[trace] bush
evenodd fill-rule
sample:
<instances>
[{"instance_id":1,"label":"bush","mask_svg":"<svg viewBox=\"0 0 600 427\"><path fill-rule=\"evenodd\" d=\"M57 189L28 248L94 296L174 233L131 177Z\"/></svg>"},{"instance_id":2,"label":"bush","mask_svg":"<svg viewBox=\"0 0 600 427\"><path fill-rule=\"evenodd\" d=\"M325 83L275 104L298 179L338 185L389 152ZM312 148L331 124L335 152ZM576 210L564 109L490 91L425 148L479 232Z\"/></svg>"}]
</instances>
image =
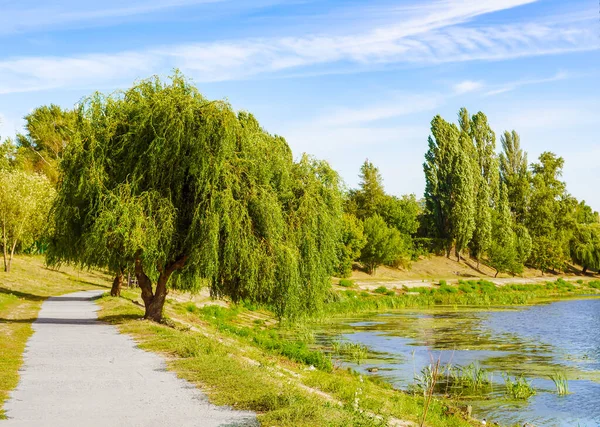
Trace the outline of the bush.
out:
<instances>
[{"instance_id":1,"label":"bush","mask_svg":"<svg viewBox=\"0 0 600 427\"><path fill-rule=\"evenodd\" d=\"M374 290L375 293L381 294L385 294L388 290L385 286L381 286Z\"/></svg>"},{"instance_id":2,"label":"bush","mask_svg":"<svg viewBox=\"0 0 600 427\"><path fill-rule=\"evenodd\" d=\"M341 279L339 282L339 286L346 287L354 287L354 283L352 280L346 279Z\"/></svg>"},{"instance_id":3,"label":"bush","mask_svg":"<svg viewBox=\"0 0 600 427\"><path fill-rule=\"evenodd\" d=\"M396 294L397 293L393 290L389 290L385 292L385 295L390 296L395 296Z\"/></svg>"},{"instance_id":4,"label":"bush","mask_svg":"<svg viewBox=\"0 0 600 427\"><path fill-rule=\"evenodd\" d=\"M446 286L447 284L446 280L443 280L443 279L439 281L439 285L442 286Z\"/></svg>"},{"instance_id":5,"label":"bush","mask_svg":"<svg viewBox=\"0 0 600 427\"><path fill-rule=\"evenodd\" d=\"M458 288L447 285L441 285L438 290L438 292L442 293L453 294L458 292Z\"/></svg>"}]
</instances>

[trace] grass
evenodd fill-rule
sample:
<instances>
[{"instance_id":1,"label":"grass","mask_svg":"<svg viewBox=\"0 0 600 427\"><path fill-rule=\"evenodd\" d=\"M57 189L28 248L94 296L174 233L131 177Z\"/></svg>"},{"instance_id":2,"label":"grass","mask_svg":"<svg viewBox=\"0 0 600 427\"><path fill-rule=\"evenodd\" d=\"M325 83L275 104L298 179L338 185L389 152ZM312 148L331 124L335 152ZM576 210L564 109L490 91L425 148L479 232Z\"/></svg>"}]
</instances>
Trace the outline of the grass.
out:
<instances>
[{"instance_id":1,"label":"grass","mask_svg":"<svg viewBox=\"0 0 600 427\"><path fill-rule=\"evenodd\" d=\"M507 398L514 400L526 400L530 397L536 394L536 391L528 380L522 376L511 378L509 375L505 374L504 377L506 389L506 394Z\"/></svg>"},{"instance_id":2,"label":"grass","mask_svg":"<svg viewBox=\"0 0 600 427\"><path fill-rule=\"evenodd\" d=\"M350 288L354 287L354 283L352 280L346 279L340 279L339 282L339 286Z\"/></svg>"},{"instance_id":3,"label":"grass","mask_svg":"<svg viewBox=\"0 0 600 427\"><path fill-rule=\"evenodd\" d=\"M2 408L9 395L10 391L16 387L18 382L18 371L23 361L22 355L27 341L33 332L32 323L36 319L42 303L47 297L83 290L108 288L108 283L104 275L92 272L81 272L68 268L64 268L59 271L51 270L44 267L43 258L39 257L17 256L13 261L10 273L0 272L0 340L1 344L0 349L0 419L6 417Z\"/></svg>"},{"instance_id":4,"label":"grass","mask_svg":"<svg viewBox=\"0 0 600 427\"><path fill-rule=\"evenodd\" d=\"M558 395L562 396L570 394L568 382L566 374L563 372L557 372L549 376L554 383L556 387L557 393Z\"/></svg>"},{"instance_id":5,"label":"grass","mask_svg":"<svg viewBox=\"0 0 600 427\"><path fill-rule=\"evenodd\" d=\"M485 280L459 281L458 286L452 286L441 282L439 287L423 287L405 288L400 292L389 291L385 286L379 287L372 292L359 292L347 290L335 293L335 298L326 304L321 314L324 318L334 315L345 315L351 313L427 307L438 305L457 306L495 306L526 305L549 299L563 298L579 295L586 295L600 291L600 281L592 281L582 285L575 285L562 279L544 284L511 284L497 287L494 283Z\"/></svg>"}]
</instances>

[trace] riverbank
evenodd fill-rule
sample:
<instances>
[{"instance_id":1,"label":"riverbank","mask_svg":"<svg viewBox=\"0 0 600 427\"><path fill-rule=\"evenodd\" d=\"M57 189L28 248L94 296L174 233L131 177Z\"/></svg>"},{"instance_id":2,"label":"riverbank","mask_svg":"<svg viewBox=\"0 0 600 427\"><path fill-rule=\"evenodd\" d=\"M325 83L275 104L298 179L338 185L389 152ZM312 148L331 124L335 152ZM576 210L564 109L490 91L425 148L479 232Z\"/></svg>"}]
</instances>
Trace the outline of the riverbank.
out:
<instances>
[{"instance_id":1,"label":"riverbank","mask_svg":"<svg viewBox=\"0 0 600 427\"><path fill-rule=\"evenodd\" d=\"M457 284L452 285L443 280L431 286L392 288L381 285L368 291L348 280L339 281L321 316L325 318L331 316L353 314L372 311L391 310L407 308L419 308L443 305L452 306L506 306L525 305L555 299L568 298L585 295L600 295L600 280L587 280L579 279L574 282L560 278L553 281L533 284L505 284L500 286L486 280L459 280Z\"/></svg>"}]
</instances>

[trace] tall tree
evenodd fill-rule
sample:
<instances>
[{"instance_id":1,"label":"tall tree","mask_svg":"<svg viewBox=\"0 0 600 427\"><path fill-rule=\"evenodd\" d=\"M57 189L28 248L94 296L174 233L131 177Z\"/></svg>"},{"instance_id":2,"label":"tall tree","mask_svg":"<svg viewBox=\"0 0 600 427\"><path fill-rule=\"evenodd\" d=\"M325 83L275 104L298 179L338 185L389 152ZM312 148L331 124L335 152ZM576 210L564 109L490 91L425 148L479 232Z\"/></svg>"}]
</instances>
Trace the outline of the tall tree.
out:
<instances>
[{"instance_id":1,"label":"tall tree","mask_svg":"<svg viewBox=\"0 0 600 427\"><path fill-rule=\"evenodd\" d=\"M325 163L305 156L296 164L285 139L266 133L251 114L235 114L226 102L207 100L179 74L175 74L167 85L156 78L140 82L124 93L111 96L92 96L78 110L79 136L68 145L61 164L63 175L55 208L55 230L49 262L69 261L88 265L105 264L107 258L92 252L72 250L72 242L105 242L102 250L108 253L118 249L116 257L125 262L133 260L146 311L145 318L160 321L170 282L176 281L178 287L195 290L207 278L214 296L227 296L236 301L247 299L272 305L279 316L292 316L319 308L330 285L330 276L335 268L341 223L341 194L338 175Z\"/></svg>"},{"instance_id":2,"label":"tall tree","mask_svg":"<svg viewBox=\"0 0 600 427\"><path fill-rule=\"evenodd\" d=\"M350 193L350 212L356 215L357 218L363 220L376 214L380 211L381 205L384 203L386 196L383 185L383 180L378 168L367 159L360 168L360 178L359 189L355 190Z\"/></svg>"},{"instance_id":3,"label":"tall tree","mask_svg":"<svg viewBox=\"0 0 600 427\"><path fill-rule=\"evenodd\" d=\"M474 190L474 179L472 147L465 121L462 130L447 122L438 115L431 121L431 130L432 134L429 138L429 148L425 156L424 170L426 181L425 197L427 214L435 236L446 241L446 251L448 257L454 244L458 259L462 250L470 241L475 227L474 216L475 205Z\"/></svg>"},{"instance_id":4,"label":"tall tree","mask_svg":"<svg viewBox=\"0 0 600 427\"><path fill-rule=\"evenodd\" d=\"M48 218L48 214L55 193L51 185L46 178L37 174L32 174L16 169L5 169L0 171L0 245L2 249L5 272L10 272L11 264L17 246L28 247L41 237Z\"/></svg>"},{"instance_id":5,"label":"tall tree","mask_svg":"<svg viewBox=\"0 0 600 427\"><path fill-rule=\"evenodd\" d=\"M574 215L575 205L574 200L566 192L565 183L560 180L564 163L563 159L550 152L543 152L539 159L539 163L532 164L532 172L531 183L532 189L530 206L528 211L526 224L532 239L532 251L530 259L531 264L544 272L550 270L562 270L568 258L570 234L574 223Z\"/></svg>"},{"instance_id":6,"label":"tall tree","mask_svg":"<svg viewBox=\"0 0 600 427\"><path fill-rule=\"evenodd\" d=\"M527 212L530 194L530 178L528 168L527 154L521 149L520 142L520 138L517 132L513 130L512 132L505 131L501 138L502 151L500 155L500 175L508 190L508 198L511 211L515 214L515 219L517 223L524 224Z\"/></svg>"},{"instance_id":7,"label":"tall tree","mask_svg":"<svg viewBox=\"0 0 600 427\"><path fill-rule=\"evenodd\" d=\"M494 212L492 235L492 239L488 255L489 261L489 265L496 270L496 276L502 272L513 272L518 269L517 264L518 255L516 244L516 236L513 230L512 223L512 218L508 201L506 185L502 184L501 187L499 201L497 208Z\"/></svg>"},{"instance_id":8,"label":"tall tree","mask_svg":"<svg viewBox=\"0 0 600 427\"><path fill-rule=\"evenodd\" d=\"M470 129L470 133L473 141L474 149L475 210L475 226L472 239L469 246L472 255L477 259L478 268L481 256L485 254L491 243L492 221L492 209L494 205L498 201L499 179L498 163L495 153L495 135L488 123L487 117L482 112L478 112L470 120L469 126L460 125L464 128ZM469 120L467 111L463 108L461 112L461 123Z\"/></svg>"},{"instance_id":9,"label":"tall tree","mask_svg":"<svg viewBox=\"0 0 600 427\"><path fill-rule=\"evenodd\" d=\"M56 105L38 107L25 117L27 133L17 135L21 165L24 170L45 174L51 182L56 183L58 179L58 165L69 142L75 137L77 114L74 110L66 110Z\"/></svg>"}]
</instances>

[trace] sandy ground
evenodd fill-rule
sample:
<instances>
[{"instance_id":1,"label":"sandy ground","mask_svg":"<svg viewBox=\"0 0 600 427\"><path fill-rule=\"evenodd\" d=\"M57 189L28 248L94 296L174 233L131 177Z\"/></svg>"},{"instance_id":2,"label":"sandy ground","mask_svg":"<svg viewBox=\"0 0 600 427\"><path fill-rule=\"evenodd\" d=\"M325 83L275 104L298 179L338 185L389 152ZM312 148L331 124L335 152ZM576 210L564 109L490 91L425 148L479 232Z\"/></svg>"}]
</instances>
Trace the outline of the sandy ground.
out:
<instances>
[{"instance_id":1,"label":"sandy ground","mask_svg":"<svg viewBox=\"0 0 600 427\"><path fill-rule=\"evenodd\" d=\"M8 420L0 421L0 426L46 426L50 427L85 426L137 426L141 427L198 426L257 426L255 415L209 404L205 395L192 384L167 371L161 356L138 349L132 339L119 333L115 327L97 322L96 307L91 298L101 295L103 291L87 291L48 299L43 305L38 318L33 325L34 333L28 342L18 385L5 405Z\"/></svg>"}]
</instances>

